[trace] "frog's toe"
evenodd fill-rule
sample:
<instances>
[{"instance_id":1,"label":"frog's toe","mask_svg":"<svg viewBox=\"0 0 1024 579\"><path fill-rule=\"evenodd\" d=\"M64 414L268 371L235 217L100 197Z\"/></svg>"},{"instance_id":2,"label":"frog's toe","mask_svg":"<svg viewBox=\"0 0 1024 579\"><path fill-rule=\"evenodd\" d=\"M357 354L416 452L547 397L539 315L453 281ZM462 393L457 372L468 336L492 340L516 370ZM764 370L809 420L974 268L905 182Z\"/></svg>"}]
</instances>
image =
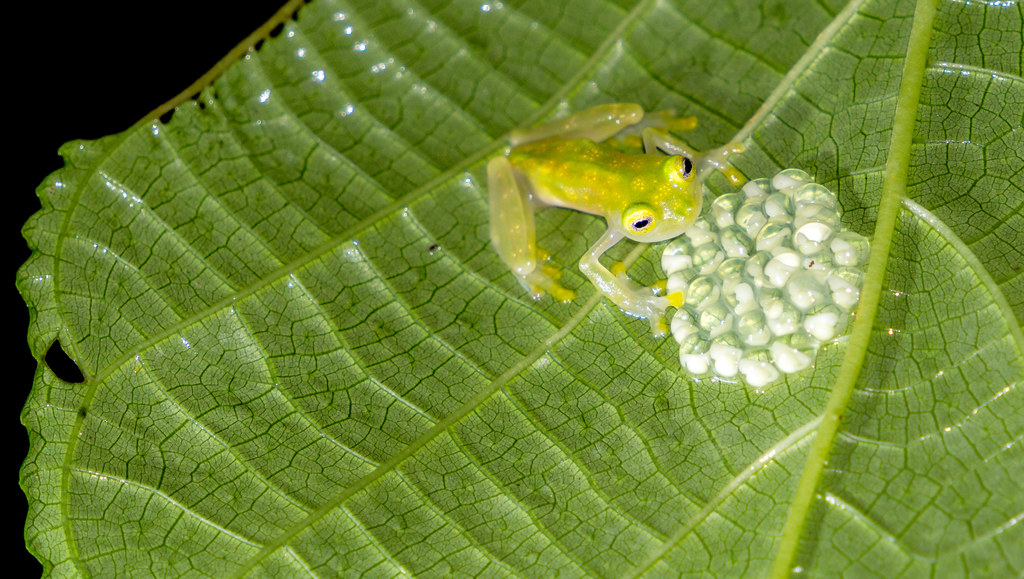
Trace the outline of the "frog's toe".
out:
<instances>
[{"instance_id":1,"label":"frog's toe","mask_svg":"<svg viewBox=\"0 0 1024 579\"><path fill-rule=\"evenodd\" d=\"M549 294L555 299L561 302L568 302L574 299L575 293L573 290L566 288L554 280L549 278L543 282L543 286L537 286L542 289L541 296L545 293Z\"/></svg>"},{"instance_id":2,"label":"frog's toe","mask_svg":"<svg viewBox=\"0 0 1024 579\"><path fill-rule=\"evenodd\" d=\"M574 299L575 295L575 292L558 284L555 284L550 291L553 298L563 302L568 302Z\"/></svg>"},{"instance_id":3,"label":"frog's toe","mask_svg":"<svg viewBox=\"0 0 1024 579\"><path fill-rule=\"evenodd\" d=\"M661 338L667 335L669 330L669 326L661 316L651 321L652 334L656 338Z\"/></svg>"},{"instance_id":4,"label":"frog's toe","mask_svg":"<svg viewBox=\"0 0 1024 579\"><path fill-rule=\"evenodd\" d=\"M561 272L555 268L548 266L544 266L537 270L533 271L522 279L523 284L527 289L533 299L540 299L544 294L549 294L554 298L562 302L570 301L575 297L575 293L571 290L558 283L557 278L561 276ZM549 269L553 270L555 275L550 275Z\"/></svg>"},{"instance_id":5,"label":"frog's toe","mask_svg":"<svg viewBox=\"0 0 1024 579\"><path fill-rule=\"evenodd\" d=\"M698 120L696 116L691 116L687 117L673 117L667 120L667 128L673 131L690 131L694 129L698 126Z\"/></svg>"},{"instance_id":6,"label":"frog's toe","mask_svg":"<svg viewBox=\"0 0 1024 579\"><path fill-rule=\"evenodd\" d=\"M733 185L738 186L743 185L746 181L745 177L737 170L730 166L724 166L721 171L722 173Z\"/></svg>"},{"instance_id":7,"label":"frog's toe","mask_svg":"<svg viewBox=\"0 0 1024 579\"><path fill-rule=\"evenodd\" d=\"M561 279L562 275L562 271L558 268L547 264L541 264L541 272L544 276L549 278L553 280L557 280Z\"/></svg>"},{"instance_id":8,"label":"frog's toe","mask_svg":"<svg viewBox=\"0 0 1024 579\"><path fill-rule=\"evenodd\" d=\"M667 295L666 297L669 303L669 305L675 308L681 308L684 300L684 296L682 292L677 291Z\"/></svg>"},{"instance_id":9,"label":"frog's toe","mask_svg":"<svg viewBox=\"0 0 1024 579\"><path fill-rule=\"evenodd\" d=\"M652 332L655 337L661 337L667 334L669 328L665 320L665 311L668 306L676 304L672 298L677 294L672 294L666 297L658 296L647 296L644 301L645 316L651 325Z\"/></svg>"}]
</instances>

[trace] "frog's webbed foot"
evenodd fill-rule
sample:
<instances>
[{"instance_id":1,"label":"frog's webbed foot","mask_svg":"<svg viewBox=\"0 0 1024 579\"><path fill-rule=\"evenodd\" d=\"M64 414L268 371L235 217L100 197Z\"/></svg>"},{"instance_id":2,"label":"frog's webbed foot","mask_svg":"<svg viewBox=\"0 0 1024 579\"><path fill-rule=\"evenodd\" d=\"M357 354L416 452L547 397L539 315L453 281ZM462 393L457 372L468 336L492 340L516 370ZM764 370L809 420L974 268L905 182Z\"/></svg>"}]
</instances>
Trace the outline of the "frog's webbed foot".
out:
<instances>
[{"instance_id":1,"label":"frog's webbed foot","mask_svg":"<svg viewBox=\"0 0 1024 579\"><path fill-rule=\"evenodd\" d=\"M547 293L558 301L567 302L572 300L575 296L575 292L561 285L559 281L562 276L562 271L556 267L550 265L550 254L538 247L535 251L539 262L533 270L525 274L513 271L534 300L539 300Z\"/></svg>"},{"instance_id":2,"label":"frog's webbed foot","mask_svg":"<svg viewBox=\"0 0 1024 579\"><path fill-rule=\"evenodd\" d=\"M618 261L608 269L621 283L624 289L621 309L632 316L647 319L651 325L651 330L655 337L661 337L667 334L669 327L665 320L665 311L669 306L677 308L682 306L684 297L682 293L676 292L667 295L663 295L666 290L666 283L664 279L648 287L641 286L629 279L625 272L625 265Z\"/></svg>"},{"instance_id":3,"label":"frog's webbed foot","mask_svg":"<svg viewBox=\"0 0 1024 579\"><path fill-rule=\"evenodd\" d=\"M650 128L643 131L643 139L645 151L649 153L659 150L669 155L680 155L692 159L697 169L697 179L702 180L707 178L711 170L716 170L720 172L734 185L742 185L746 179L728 161L729 156L743 152L745 148L741 142L733 142L712 150L701 153L697 153L678 140L661 130Z\"/></svg>"},{"instance_id":4,"label":"frog's webbed foot","mask_svg":"<svg viewBox=\"0 0 1024 579\"><path fill-rule=\"evenodd\" d=\"M732 184L737 186L741 185L745 182L745 178L726 159L731 155L741 153L746 149L741 142L731 142L721 147L708 151L697 156L698 176L702 170L715 169L722 173Z\"/></svg>"},{"instance_id":5,"label":"frog's webbed foot","mask_svg":"<svg viewBox=\"0 0 1024 579\"><path fill-rule=\"evenodd\" d=\"M664 289L659 285L648 287L639 286L626 276L624 266L620 263L614 264L610 270L602 265L599 260L600 256L624 236L620 233L610 228L591 248L580 261L580 269L591 281L597 290L603 294L624 312L634 317L646 319L650 322L653 334L658 337L663 336L669 328L664 320L665 311L669 306L680 307L684 297L678 293L662 296L657 294Z\"/></svg>"}]
</instances>

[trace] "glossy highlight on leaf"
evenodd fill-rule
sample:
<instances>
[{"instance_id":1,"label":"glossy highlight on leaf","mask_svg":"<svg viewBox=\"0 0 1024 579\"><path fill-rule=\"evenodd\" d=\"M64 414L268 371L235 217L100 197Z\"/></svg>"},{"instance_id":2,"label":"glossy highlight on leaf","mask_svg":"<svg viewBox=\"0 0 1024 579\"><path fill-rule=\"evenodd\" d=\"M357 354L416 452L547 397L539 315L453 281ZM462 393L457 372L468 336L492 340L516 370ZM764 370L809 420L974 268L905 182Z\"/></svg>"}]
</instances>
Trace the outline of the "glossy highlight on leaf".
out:
<instances>
[{"instance_id":1,"label":"glossy highlight on leaf","mask_svg":"<svg viewBox=\"0 0 1024 579\"><path fill-rule=\"evenodd\" d=\"M58 340L84 379L67 383L42 363L22 417L33 444L20 476L30 504L26 543L51 575L388 576L769 576L1021 575L1024 537L1024 332L1024 8L1017 2L870 0L803 2L605 0L480 2L312 0L292 3L190 90L122 133L63 146L64 167L39 186L42 208L23 228L34 255L19 271L18 286L33 314L27 341L39 361ZM577 296L573 302L531 301L488 244L485 165L515 128L606 102L637 102L646 110L672 109L701 120L689 143L699 150L738 139L747 149L734 163L750 179L796 166L836 193L846 227L873 240L860 311L849 339L825 346L813 367L756 392L741 381L696 379L679 368L677 347L603 301L575 269L576 261L605 228L602 220L558 209L538 213L538 239ZM625 262L639 283L655 283L664 244L624 245L607 258ZM714 194L732 190L724 179L711 179Z\"/></svg>"}]
</instances>

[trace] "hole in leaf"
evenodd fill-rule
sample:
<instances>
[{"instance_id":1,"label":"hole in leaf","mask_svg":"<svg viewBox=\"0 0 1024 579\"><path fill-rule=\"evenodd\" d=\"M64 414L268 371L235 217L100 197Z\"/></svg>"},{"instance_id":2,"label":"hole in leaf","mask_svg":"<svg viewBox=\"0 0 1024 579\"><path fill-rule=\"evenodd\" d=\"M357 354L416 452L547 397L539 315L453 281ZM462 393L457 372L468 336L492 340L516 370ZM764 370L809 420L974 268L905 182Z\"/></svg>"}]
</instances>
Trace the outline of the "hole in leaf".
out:
<instances>
[{"instance_id":1,"label":"hole in leaf","mask_svg":"<svg viewBox=\"0 0 1024 579\"><path fill-rule=\"evenodd\" d=\"M283 31L284 25L283 23L279 23L270 31L269 36L275 39Z\"/></svg>"},{"instance_id":2,"label":"hole in leaf","mask_svg":"<svg viewBox=\"0 0 1024 579\"><path fill-rule=\"evenodd\" d=\"M66 354L58 340L55 340L48 350L44 359L46 364L56 376L64 382L73 383L82 383L85 381L84 376L74 361Z\"/></svg>"},{"instance_id":3,"label":"hole in leaf","mask_svg":"<svg viewBox=\"0 0 1024 579\"><path fill-rule=\"evenodd\" d=\"M260 39L254 44L253 48L255 51L259 51L262 47L264 42L264 39Z\"/></svg>"},{"instance_id":4,"label":"hole in leaf","mask_svg":"<svg viewBox=\"0 0 1024 579\"><path fill-rule=\"evenodd\" d=\"M159 117L159 121L166 126L171 120L173 116L176 109L172 109L168 111Z\"/></svg>"}]
</instances>

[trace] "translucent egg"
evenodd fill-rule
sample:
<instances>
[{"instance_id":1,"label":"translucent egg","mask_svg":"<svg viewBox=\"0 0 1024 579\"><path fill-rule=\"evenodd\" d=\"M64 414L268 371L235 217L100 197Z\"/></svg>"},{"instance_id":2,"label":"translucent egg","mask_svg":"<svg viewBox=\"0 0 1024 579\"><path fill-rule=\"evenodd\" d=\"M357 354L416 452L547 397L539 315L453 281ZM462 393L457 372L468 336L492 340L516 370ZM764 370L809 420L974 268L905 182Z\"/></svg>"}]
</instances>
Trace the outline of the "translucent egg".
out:
<instances>
[{"instance_id":1,"label":"translucent egg","mask_svg":"<svg viewBox=\"0 0 1024 579\"><path fill-rule=\"evenodd\" d=\"M731 330L733 325L733 315L729 308L724 304L720 302L716 302L700 311L698 319L698 326L708 336L713 339L726 332Z\"/></svg>"},{"instance_id":2,"label":"translucent egg","mask_svg":"<svg viewBox=\"0 0 1024 579\"><path fill-rule=\"evenodd\" d=\"M811 256L815 255L822 251L835 230L828 224L819 222L807 222L795 232L794 239L794 248L804 255Z\"/></svg>"},{"instance_id":3,"label":"translucent egg","mask_svg":"<svg viewBox=\"0 0 1024 579\"><path fill-rule=\"evenodd\" d=\"M676 312L671 321L671 331L675 339L681 345L688 338L699 331L699 328L695 325L692 313L684 308L682 308Z\"/></svg>"},{"instance_id":4,"label":"translucent egg","mask_svg":"<svg viewBox=\"0 0 1024 579\"><path fill-rule=\"evenodd\" d=\"M780 191L788 191L793 190L806 183L813 181L813 178L807 173L798 169L791 168L785 169L774 176L771 182L773 188Z\"/></svg>"},{"instance_id":5,"label":"translucent egg","mask_svg":"<svg viewBox=\"0 0 1024 579\"><path fill-rule=\"evenodd\" d=\"M777 380L779 376L779 372L770 360L763 360L753 357L749 357L746 353L738 364L738 369L743 375L746 382L750 385L756 388L760 388Z\"/></svg>"},{"instance_id":6,"label":"translucent egg","mask_svg":"<svg viewBox=\"0 0 1024 579\"><path fill-rule=\"evenodd\" d=\"M736 322L735 330L738 337L746 344L750 346L763 346L769 343L772 338L772 333L769 328L767 320L763 311L759 310L751 310L741 315Z\"/></svg>"},{"instance_id":7,"label":"translucent egg","mask_svg":"<svg viewBox=\"0 0 1024 579\"><path fill-rule=\"evenodd\" d=\"M778 192L768 196L763 205L765 214L770 218L782 216L793 216L795 209L795 204L792 196L782 192Z\"/></svg>"},{"instance_id":8,"label":"translucent egg","mask_svg":"<svg viewBox=\"0 0 1024 579\"><path fill-rule=\"evenodd\" d=\"M837 209L837 202L834 194L826 188L819 184L815 183L809 183L797 189L793 194L792 198L798 207L811 203L823 205L833 210Z\"/></svg>"},{"instance_id":9,"label":"translucent egg","mask_svg":"<svg viewBox=\"0 0 1024 579\"><path fill-rule=\"evenodd\" d=\"M812 358L806 354L798 350L787 345L781 341L777 341L772 343L769 349L775 364L783 373L793 373L808 367L812 363Z\"/></svg>"},{"instance_id":10,"label":"translucent egg","mask_svg":"<svg viewBox=\"0 0 1024 579\"><path fill-rule=\"evenodd\" d=\"M680 236L669 243L662 255L662 266L664 271L670 275L675 272L688 268L692 266L692 255L694 251L694 247L688 236Z\"/></svg>"},{"instance_id":11,"label":"translucent egg","mask_svg":"<svg viewBox=\"0 0 1024 579\"><path fill-rule=\"evenodd\" d=\"M844 315L835 305L826 305L816 308L805 317L803 321L803 328L812 336L823 343L832 340L840 329L840 318Z\"/></svg>"},{"instance_id":12,"label":"translucent egg","mask_svg":"<svg viewBox=\"0 0 1024 579\"><path fill-rule=\"evenodd\" d=\"M675 271L669 275L666 281L666 294L680 293L685 296L689 286L689 280L683 271Z\"/></svg>"},{"instance_id":13,"label":"translucent egg","mask_svg":"<svg viewBox=\"0 0 1024 579\"><path fill-rule=\"evenodd\" d=\"M777 310L766 315L769 330L776 336L782 336L790 334L800 329L801 316L799 311L794 306L782 301L780 306Z\"/></svg>"},{"instance_id":14,"label":"translucent egg","mask_svg":"<svg viewBox=\"0 0 1024 579\"><path fill-rule=\"evenodd\" d=\"M742 258L730 258L723 261L719 266L716 272L718 276L724 280L733 277L742 276L747 260Z\"/></svg>"},{"instance_id":15,"label":"translucent egg","mask_svg":"<svg viewBox=\"0 0 1024 579\"><path fill-rule=\"evenodd\" d=\"M869 245L867 239L857 233L850 231L841 231L831 240L830 249L834 256L834 260L838 265L855 267L860 265L866 261L869 251Z\"/></svg>"},{"instance_id":16,"label":"translucent egg","mask_svg":"<svg viewBox=\"0 0 1024 579\"><path fill-rule=\"evenodd\" d=\"M760 178L749 181L743 186L742 191L745 195L747 199L758 199L767 195L773 191L770 179Z\"/></svg>"},{"instance_id":17,"label":"translucent egg","mask_svg":"<svg viewBox=\"0 0 1024 579\"><path fill-rule=\"evenodd\" d=\"M814 306L826 303L829 288L825 285L824 272L803 269L793 274L788 280L785 288L790 303L804 313Z\"/></svg>"},{"instance_id":18,"label":"translucent egg","mask_svg":"<svg viewBox=\"0 0 1024 579\"><path fill-rule=\"evenodd\" d=\"M736 375L738 371L738 365L743 352L743 348L737 345L733 345L727 341L713 341L708 353L712 365L716 374L723 377L732 377Z\"/></svg>"},{"instance_id":19,"label":"translucent egg","mask_svg":"<svg viewBox=\"0 0 1024 579\"><path fill-rule=\"evenodd\" d=\"M735 220L735 224L743 229L750 236L754 238L767 221L767 217L762 211L762 204L757 201L748 201L741 206L737 212Z\"/></svg>"},{"instance_id":20,"label":"translucent egg","mask_svg":"<svg viewBox=\"0 0 1024 579\"><path fill-rule=\"evenodd\" d=\"M721 239L722 247L725 251L726 256L735 258L740 257L746 257L752 253L753 243L750 237L741 229L737 227L730 227L721 232Z\"/></svg>"},{"instance_id":21,"label":"translucent egg","mask_svg":"<svg viewBox=\"0 0 1024 579\"><path fill-rule=\"evenodd\" d=\"M690 241L693 247L702 246L709 243L717 243L717 234L711 230L712 224L701 220L698 220L686 230L684 234Z\"/></svg>"},{"instance_id":22,"label":"translucent egg","mask_svg":"<svg viewBox=\"0 0 1024 579\"><path fill-rule=\"evenodd\" d=\"M733 193L719 196L715 199L711 206L711 214L715 224L720 228L724 228L732 225L735 221L736 212L744 200L742 195L738 193Z\"/></svg>"},{"instance_id":23,"label":"translucent egg","mask_svg":"<svg viewBox=\"0 0 1024 579\"><path fill-rule=\"evenodd\" d=\"M706 275L714 272L717 267L726 257L725 253L718 244L708 243L695 248L693 256L693 267L696 268L701 275Z\"/></svg>"},{"instance_id":24,"label":"translucent egg","mask_svg":"<svg viewBox=\"0 0 1024 579\"><path fill-rule=\"evenodd\" d=\"M720 290L716 281L709 276L699 276L689 283L689 291L685 294L684 301L687 304L696 307L705 307L710 303L716 302L720 294Z\"/></svg>"},{"instance_id":25,"label":"translucent egg","mask_svg":"<svg viewBox=\"0 0 1024 579\"><path fill-rule=\"evenodd\" d=\"M745 266L745 272L747 276L752 279L759 288L762 285L765 277L764 268L768 262L772 259L772 255L766 251L759 251L748 259Z\"/></svg>"},{"instance_id":26,"label":"translucent egg","mask_svg":"<svg viewBox=\"0 0 1024 579\"><path fill-rule=\"evenodd\" d=\"M755 239L756 249L758 252L769 251L781 246L792 238L792 218L788 216L779 216L771 218L758 233Z\"/></svg>"},{"instance_id":27,"label":"translucent egg","mask_svg":"<svg viewBox=\"0 0 1024 579\"><path fill-rule=\"evenodd\" d=\"M772 258L765 266L764 273L769 284L775 287L780 288L784 287L788 281L790 276L801 266L801 257L794 252L790 251L785 251Z\"/></svg>"}]
</instances>

